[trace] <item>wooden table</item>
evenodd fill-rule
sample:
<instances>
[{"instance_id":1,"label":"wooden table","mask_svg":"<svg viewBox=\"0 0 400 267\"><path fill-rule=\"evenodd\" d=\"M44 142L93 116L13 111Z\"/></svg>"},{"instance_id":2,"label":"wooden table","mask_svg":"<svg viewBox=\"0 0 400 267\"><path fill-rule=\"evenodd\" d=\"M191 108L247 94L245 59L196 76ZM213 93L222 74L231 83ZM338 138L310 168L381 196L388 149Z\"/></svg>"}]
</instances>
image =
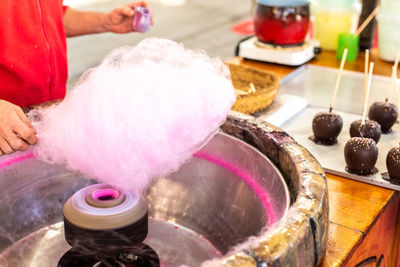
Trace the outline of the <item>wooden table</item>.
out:
<instances>
[{"instance_id":1,"label":"wooden table","mask_svg":"<svg viewBox=\"0 0 400 267\"><path fill-rule=\"evenodd\" d=\"M349 266L366 267L379 266L384 267L399 266L400 262L400 193L395 191L370 185L333 175L327 174L330 212L329 217L330 222L326 255L321 266ZM246 60L237 57L227 61L230 63L247 65L272 71L276 73L282 78L296 69L292 67ZM328 67L338 67L340 63L336 58L336 54L332 52L323 52L309 63ZM375 63L374 74L390 76L392 64L380 60L376 51L372 51L370 59ZM364 54L360 53L356 61L346 63L345 69L364 72Z\"/></svg>"}]
</instances>

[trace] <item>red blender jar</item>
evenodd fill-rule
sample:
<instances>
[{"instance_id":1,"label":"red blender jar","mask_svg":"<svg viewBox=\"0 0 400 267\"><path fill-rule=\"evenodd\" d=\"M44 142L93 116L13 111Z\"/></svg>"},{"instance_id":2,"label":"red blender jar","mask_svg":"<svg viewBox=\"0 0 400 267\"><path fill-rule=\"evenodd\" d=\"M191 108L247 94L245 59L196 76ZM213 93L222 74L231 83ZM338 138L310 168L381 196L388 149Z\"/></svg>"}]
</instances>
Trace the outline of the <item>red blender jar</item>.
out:
<instances>
[{"instance_id":1,"label":"red blender jar","mask_svg":"<svg viewBox=\"0 0 400 267\"><path fill-rule=\"evenodd\" d=\"M309 28L310 14L309 2L306 0L258 0L257 3L254 21L256 35L258 40L262 42L274 45L285 46L298 45L304 42Z\"/></svg>"}]
</instances>

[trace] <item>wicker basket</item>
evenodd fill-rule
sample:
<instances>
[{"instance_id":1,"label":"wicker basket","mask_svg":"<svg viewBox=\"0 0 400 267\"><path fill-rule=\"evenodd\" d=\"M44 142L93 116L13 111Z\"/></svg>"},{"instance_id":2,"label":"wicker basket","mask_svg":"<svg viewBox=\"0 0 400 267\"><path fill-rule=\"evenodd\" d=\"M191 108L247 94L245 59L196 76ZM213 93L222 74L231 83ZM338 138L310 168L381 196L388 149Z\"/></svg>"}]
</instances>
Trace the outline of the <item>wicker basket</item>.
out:
<instances>
[{"instance_id":1,"label":"wicker basket","mask_svg":"<svg viewBox=\"0 0 400 267\"><path fill-rule=\"evenodd\" d=\"M278 92L280 84L280 78L275 74L265 70L240 65L230 64L226 64L229 66L233 85L237 92L237 99L232 108L233 110L248 114L252 114L266 109L272 102ZM255 91L250 91L251 83L254 85Z\"/></svg>"}]
</instances>

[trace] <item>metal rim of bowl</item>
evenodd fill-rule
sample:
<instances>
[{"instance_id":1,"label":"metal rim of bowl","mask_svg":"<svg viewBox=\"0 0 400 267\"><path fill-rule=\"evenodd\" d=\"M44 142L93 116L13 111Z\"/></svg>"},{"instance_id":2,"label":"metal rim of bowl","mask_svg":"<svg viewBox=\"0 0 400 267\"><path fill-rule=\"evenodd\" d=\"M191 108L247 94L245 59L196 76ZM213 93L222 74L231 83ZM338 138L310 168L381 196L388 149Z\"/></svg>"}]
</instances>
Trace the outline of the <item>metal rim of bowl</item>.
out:
<instances>
[{"instance_id":1,"label":"metal rim of bowl","mask_svg":"<svg viewBox=\"0 0 400 267\"><path fill-rule=\"evenodd\" d=\"M283 175L289 186L292 204L284 220L280 221L271 229L257 237L249 244L239 245L236 249L227 255L217 260L219 266L230 267L271 266L301 266L305 264L312 266L319 266L325 254L328 231L329 218L327 183L324 170L315 158L304 148L298 144L285 132L279 128L265 122L257 120L253 117L236 112L230 112L226 122L221 127L224 132L230 135L242 140L256 148L270 159Z\"/></svg>"}]
</instances>

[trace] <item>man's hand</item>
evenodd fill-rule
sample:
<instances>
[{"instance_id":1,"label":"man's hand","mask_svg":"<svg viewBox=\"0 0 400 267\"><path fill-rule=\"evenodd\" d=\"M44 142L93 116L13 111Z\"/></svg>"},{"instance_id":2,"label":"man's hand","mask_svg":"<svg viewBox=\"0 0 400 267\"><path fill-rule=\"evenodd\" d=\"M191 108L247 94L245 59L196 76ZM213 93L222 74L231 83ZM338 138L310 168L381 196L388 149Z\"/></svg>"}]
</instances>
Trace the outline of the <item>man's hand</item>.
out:
<instances>
[{"instance_id":1,"label":"man's hand","mask_svg":"<svg viewBox=\"0 0 400 267\"><path fill-rule=\"evenodd\" d=\"M107 31L117 33L127 33L133 31L132 22L133 18L135 14L135 6L147 7L148 9L148 4L144 1L140 1L142 2L137 2L128 4L124 6L116 8L110 12L106 14L106 18L104 26ZM150 23L153 24L153 18Z\"/></svg>"},{"instance_id":2,"label":"man's hand","mask_svg":"<svg viewBox=\"0 0 400 267\"><path fill-rule=\"evenodd\" d=\"M4 154L8 154L12 153L16 151L23 151L27 150L29 146L37 143L37 138L34 130L29 120L25 115L20 107L6 101L0 99L0 156Z\"/></svg>"},{"instance_id":3,"label":"man's hand","mask_svg":"<svg viewBox=\"0 0 400 267\"><path fill-rule=\"evenodd\" d=\"M87 34L108 32L121 33L126 33L134 31L132 24L136 6L148 7L148 4L144 1L139 1L116 8L108 13L80 11L70 7L66 9L63 18L64 26L67 37L79 36ZM153 24L153 18L151 18L151 24Z\"/></svg>"}]
</instances>

